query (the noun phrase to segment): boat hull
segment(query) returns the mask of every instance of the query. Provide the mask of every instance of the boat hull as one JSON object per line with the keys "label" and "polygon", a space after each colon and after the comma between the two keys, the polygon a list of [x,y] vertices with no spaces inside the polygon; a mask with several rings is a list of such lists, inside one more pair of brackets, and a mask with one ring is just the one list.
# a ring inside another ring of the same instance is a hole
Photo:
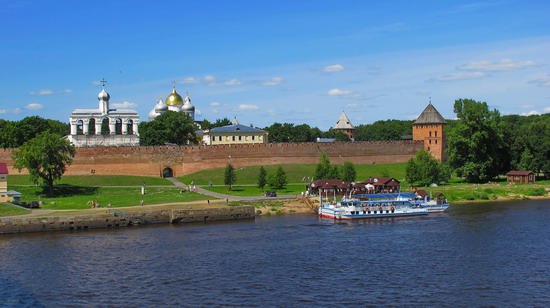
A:
{"label": "boat hull", "polygon": [[428,211],[424,210],[420,211],[397,211],[393,212],[389,211],[388,212],[384,211],[382,212],[378,211],[375,213],[373,212],[364,214],[361,212],[357,214],[346,213],[342,213],[336,212],[332,210],[321,209],[319,212],[319,216],[323,218],[342,220],[368,219],[377,218],[399,217],[418,216],[428,215]]}

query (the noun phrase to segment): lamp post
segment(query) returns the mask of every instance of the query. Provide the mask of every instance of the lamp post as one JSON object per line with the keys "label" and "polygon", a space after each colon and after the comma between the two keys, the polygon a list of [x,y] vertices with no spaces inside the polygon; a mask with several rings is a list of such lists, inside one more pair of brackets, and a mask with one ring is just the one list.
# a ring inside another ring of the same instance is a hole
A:
{"label": "lamp post", "polygon": [[92,187],[94,186],[95,182],[95,176],[96,170],[94,169],[91,170],[92,178]]}

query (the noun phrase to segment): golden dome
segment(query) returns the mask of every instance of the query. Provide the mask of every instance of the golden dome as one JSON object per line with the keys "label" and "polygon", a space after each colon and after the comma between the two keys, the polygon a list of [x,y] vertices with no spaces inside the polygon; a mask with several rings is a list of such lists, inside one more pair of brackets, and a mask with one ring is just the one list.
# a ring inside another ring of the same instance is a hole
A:
{"label": "golden dome", "polygon": [[166,98],[165,102],[167,106],[176,106],[176,105],[180,106],[184,104],[182,97],[176,92],[176,91],[174,87],[173,90],[171,94]]}

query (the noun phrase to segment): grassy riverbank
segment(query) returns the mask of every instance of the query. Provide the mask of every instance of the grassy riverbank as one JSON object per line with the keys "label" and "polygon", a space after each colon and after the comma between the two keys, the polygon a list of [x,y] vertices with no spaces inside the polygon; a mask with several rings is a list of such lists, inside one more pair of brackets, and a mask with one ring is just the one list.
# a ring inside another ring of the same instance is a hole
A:
{"label": "grassy riverbank", "polygon": [[[143,185],[148,186],[173,186],[172,183],[164,178],[154,177],[119,175],[85,175],[81,176],[69,175],[65,175],[55,184],[60,185],[85,186],[139,186]],[[9,185],[34,185],[31,180],[29,175],[21,174],[9,174]]]}
{"label": "grassy riverbank", "polygon": [[[143,200],[145,206],[158,204],[179,203],[210,200],[214,198],[192,192],[182,191],[166,179],[153,177],[104,175],[88,176],[64,176],[55,189],[55,195],[51,197],[43,193],[41,188],[32,185],[28,175],[9,175],[9,189],[22,192],[22,202],[41,201],[43,210],[83,210],[92,208],[92,202],[98,202],[102,208],[109,205],[113,208],[139,206]],[[475,201],[508,200],[523,200],[533,198],[549,198],[550,181],[540,181],[536,184],[523,184],[509,185],[504,181],[485,184],[473,184],[461,183],[460,179],[452,179],[448,185],[436,187],[418,187],[432,194],[441,193],[452,203]],[[182,182],[189,184],[193,182],[205,189],[224,194],[236,196],[261,196],[264,192],[256,186],[259,167],[237,168],[237,184],[231,190],[223,184],[223,168],[206,170],[178,178]],[[313,176],[315,164],[302,164],[300,165],[282,165],[286,172],[289,183],[284,189],[276,191],[280,195],[298,195],[305,190],[308,176]],[[404,181],[405,164],[377,164],[373,165],[356,165],[358,181],[374,176],[388,176],[401,180],[402,191],[408,191],[409,184]],[[263,202],[259,208],[268,213],[288,212],[287,205],[279,206],[276,200],[275,203]],[[7,206],[0,206],[0,216],[24,214],[25,210]],[[268,173],[275,171],[275,166],[267,166]],[[141,194],[141,185],[145,185],[145,195]],[[271,190],[268,186],[263,190]],[[299,204],[293,208],[300,208]]]}
{"label": "grassy riverbank", "polygon": [[[519,184],[509,185],[503,178],[498,182],[483,184],[474,184],[464,183],[461,179],[454,178],[446,185],[435,187],[416,187],[425,190],[433,195],[440,193],[444,194],[450,202],[486,201],[497,200],[520,200],[538,197],[549,197],[547,190],[550,190],[550,181],[540,181],[536,184]],[[231,190],[226,186],[222,186],[224,169],[213,169],[201,171],[177,179],[187,183],[191,183],[191,181],[207,190],[234,196],[260,196],[264,192],[256,186],[259,167],[243,167],[237,169],[237,183]],[[357,175],[357,180],[364,180],[374,176],[386,176],[393,177],[401,181],[401,189],[405,192],[410,192],[410,184],[405,181],[405,164],[380,164],[378,165],[356,165]],[[289,184],[283,190],[277,190],[277,194],[298,195],[305,190],[304,174],[314,174],[315,164],[305,164],[303,165],[282,165],[286,172]],[[266,167],[267,173],[275,171],[275,166]],[[271,190],[268,185],[264,190]],[[213,186],[209,186],[209,182],[213,182]]]}
{"label": "grassy riverbank", "polygon": [[18,207],[13,206],[6,204],[4,204],[0,203],[0,217],[9,216],[13,216],[27,214],[31,211],[30,210],[22,209]]}
{"label": "grassy riverbank", "polygon": [[137,206],[141,206],[141,199],[145,205],[178,202],[187,202],[211,199],[213,198],[193,192],[186,191],[182,192],[176,187],[170,188],[166,187],[145,187],[145,195],[141,195],[141,186],[131,187],[95,187],[83,186],[61,185],[55,186],[55,196],[48,196],[42,192],[42,189],[32,186],[12,186],[10,183],[10,189],[19,191],[22,195],[22,202],[27,203],[31,201],[42,202],[41,209],[57,210],[80,209],[87,209],[92,207],[92,202],[98,202],[101,208],[109,206],[114,208],[118,207]]}

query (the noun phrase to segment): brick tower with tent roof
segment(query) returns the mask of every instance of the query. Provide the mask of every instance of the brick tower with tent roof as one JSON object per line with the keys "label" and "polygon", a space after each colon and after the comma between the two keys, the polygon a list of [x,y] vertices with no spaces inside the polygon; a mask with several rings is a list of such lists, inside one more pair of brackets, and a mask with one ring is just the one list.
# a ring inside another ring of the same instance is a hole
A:
{"label": "brick tower with tent roof", "polygon": [[445,149],[446,144],[445,127],[447,122],[436,109],[432,104],[431,99],[428,105],[413,124],[413,140],[418,141],[423,141],[425,149],[434,156],[437,160],[441,162],[446,160]]}

